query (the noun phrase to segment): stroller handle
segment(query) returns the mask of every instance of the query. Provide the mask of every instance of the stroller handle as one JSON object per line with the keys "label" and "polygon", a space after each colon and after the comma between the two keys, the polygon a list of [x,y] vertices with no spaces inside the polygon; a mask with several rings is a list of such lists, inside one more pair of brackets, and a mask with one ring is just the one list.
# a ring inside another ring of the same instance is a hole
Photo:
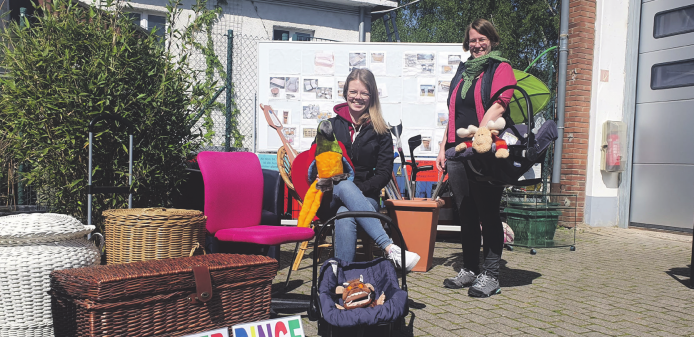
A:
{"label": "stroller handle", "polygon": [[128,135],[132,135],[133,128],[133,124],[129,121],[122,117],[118,115],[108,114],[104,113],[99,115],[90,121],[88,128],[88,132],[93,132],[93,128],[95,127],[98,122],[109,119],[118,121],[126,125],[128,129]]}
{"label": "stroller handle", "polygon": [[[499,97],[502,93],[510,89],[518,90],[524,97],[526,104],[526,109],[528,116],[528,130],[527,155],[530,159],[531,156],[536,156],[538,152],[534,149],[535,141],[534,135],[531,130],[534,129],[534,120],[533,116],[532,103],[528,94],[524,89],[517,85],[509,85],[503,87],[496,92],[490,99],[485,108],[486,112]],[[503,113],[510,118],[509,114],[508,109]]]}
{"label": "stroller handle", "polygon": [[[391,218],[383,214],[377,212],[359,211],[349,211],[338,214],[326,221],[315,236],[314,247],[318,247],[318,241],[324,230],[336,221],[340,219],[352,217],[354,218],[361,217],[368,217],[378,219],[388,224],[390,228],[394,228],[397,235],[401,242],[405,242],[399,227],[395,224]],[[323,316],[320,310],[317,288],[318,266],[317,267],[318,255],[314,251],[313,258],[313,272],[311,292],[311,299],[308,311],[309,318],[313,321]],[[407,272],[405,270],[402,274],[402,290],[407,291],[406,276]],[[405,256],[404,251],[401,255],[401,266],[406,266]]]}

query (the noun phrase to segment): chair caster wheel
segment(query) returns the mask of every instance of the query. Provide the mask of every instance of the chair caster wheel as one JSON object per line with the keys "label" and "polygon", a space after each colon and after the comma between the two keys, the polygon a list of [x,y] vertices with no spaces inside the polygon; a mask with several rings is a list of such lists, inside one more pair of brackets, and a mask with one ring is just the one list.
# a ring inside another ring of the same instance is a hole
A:
{"label": "chair caster wheel", "polygon": [[531,255],[536,255],[537,253],[538,252],[534,249],[531,249],[530,252]]}
{"label": "chair caster wheel", "polygon": [[574,246],[570,246],[570,251],[576,251],[576,247]]}
{"label": "chair caster wheel", "polygon": [[514,249],[514,247],[510,245],[507,245],[507,250],[509,251],[513,251]]}

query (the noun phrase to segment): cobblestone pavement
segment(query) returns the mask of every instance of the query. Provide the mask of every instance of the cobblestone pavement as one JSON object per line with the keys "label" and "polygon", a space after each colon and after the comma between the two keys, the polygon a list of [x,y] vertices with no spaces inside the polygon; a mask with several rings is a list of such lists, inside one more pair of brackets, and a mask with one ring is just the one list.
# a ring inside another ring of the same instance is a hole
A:
{"label": "cobblestone pavement", "polygon": [[[398,334],[406,336],[504,336],[508,335],[613,336],[629,335],[644,336],[694,336],[694,289],[689,287],[689,266],[691,262],[692,235],[685,235],[630,229],[580,227],[576,233],[576,252],[566,248],[538,249],[536,255],[529,254],[529,249],[516,247],[514,251],[504,250],[500,275],[502,293],[485,299],[469,298],[466,290],[450,290],[442,286],[443,279],[455,275],[462,262],[460,243],[436,241],[434,267],[428,273],[408,273],[409,296],[421,309],[410,309],[414,314],[411,327]],[[309,253],[302,262],[299,270],[293,273],[290,285],[291,293],[300,298],[309,298],[312,260]],[[274,282],[279,283],[285,280],[294,245],[284,245],[282,249],[282,268]],[[310,336],[316,336],[316,323],[309,321],[304,312],[304,330]],[[573,232],[561,229],[558,235],[570,236]]]}

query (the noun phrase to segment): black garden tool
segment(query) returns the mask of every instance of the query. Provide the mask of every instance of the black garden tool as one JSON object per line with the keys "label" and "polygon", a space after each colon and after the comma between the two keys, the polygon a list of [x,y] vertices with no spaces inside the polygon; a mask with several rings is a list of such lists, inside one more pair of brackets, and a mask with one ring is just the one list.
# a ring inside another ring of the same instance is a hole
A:
{"label": "black garden tool", "polygon": [[410,151],[411,162],[406,164],[411,166],[411,178],[409,183],[412,187],[408,191],[410,194],[410,199],[414,198],[416,191],[416,179],[417,173],[424,171],[433,170],[433,165],[418,166],[415,159],[414,154],[414,150],[422,144],[422,139],[421,135],[415,135],[408,140],[408,143]]}
{"label": "black garden tool", "polygon": [[[412,192],[410,180],[406,172],[406,164],[407,166],[405,155],[402,146],[401,136],[402,132],[402,121],[397,125],[393,126],[389,125],[396,138],[396,145],[401,161],[401,170],[406,182],[406,188],[409,196],[412,197]],[[421,136],[420,138],[420,144],[421,142]]]}

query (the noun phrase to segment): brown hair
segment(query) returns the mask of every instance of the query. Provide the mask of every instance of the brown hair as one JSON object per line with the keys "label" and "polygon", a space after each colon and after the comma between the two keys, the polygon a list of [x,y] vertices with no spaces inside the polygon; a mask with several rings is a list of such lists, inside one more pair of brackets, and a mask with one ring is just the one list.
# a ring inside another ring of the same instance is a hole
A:
{"label": "brown hair", "polygon": [[479,18],[476,19],[466,28],[464,41],[463,44],[463,50],[467,52],[469,49],[469,33],[472,28],[489,39],[492,47],[498,46],[500,40],[499,35],[493,24],[487,20]]}
{"label": "brown hair", "polygon": [[370,120],[373,125],[375,131],[379,134],[386,134],[389,129],[382,115],[377,85],[373,73],[368,69],[363,68],[361,69],[354,69],[346,78],[343,90],[343,96],[346,101],[348,98],[348,93],[349,83],[354,80],[358,80],[364,84],[369,92],[370,100],[369,110],[360,117],[360,123]]}

